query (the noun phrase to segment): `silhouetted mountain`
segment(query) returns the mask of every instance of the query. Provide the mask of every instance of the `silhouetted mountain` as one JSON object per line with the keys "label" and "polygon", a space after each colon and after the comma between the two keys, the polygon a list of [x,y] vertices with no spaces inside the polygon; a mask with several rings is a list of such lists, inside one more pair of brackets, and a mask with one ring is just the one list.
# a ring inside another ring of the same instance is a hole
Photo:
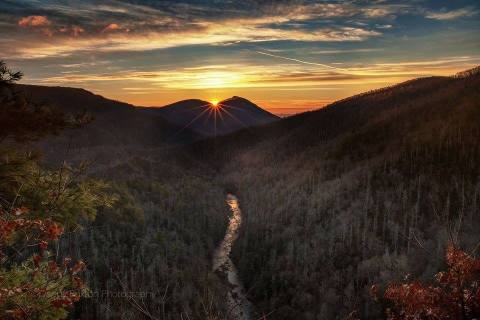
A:
{"label": "silhouetted mountain", "polygon": [[94,118],[92,122],[79,129],[67,130],[58,137],[51,138],[41,143],[48,159],[70,159],[78,157],[84,159],[91,158],[93,152],[97,155],[103,154],[105,159],[120,158],[125,158],[126,148],[166,147],[180,143],[190,142],[201,137],[188,129],[184,130],[166,120],[159,115],[145,113],[130,104],[112,100],[94,94],[84,89],[27,85],[17,85],[19,89],[30,99],[35,102],[45,103],[62,111],[66,114],[78,114],[85,111]]}
{"label": "silhouetted mountain", "polygon": [[280,118],[264,110],[248,100],[240,97],[234,97],[220,102],[215,106],[206,101],[193,99],[180,101],[170,105],[160,108],[143,108],[144,112],[163,116],[167,120],[182,127],[191,129],[193,131],[206,136],[223,135],[241,129],[270,123],[279,120]]}

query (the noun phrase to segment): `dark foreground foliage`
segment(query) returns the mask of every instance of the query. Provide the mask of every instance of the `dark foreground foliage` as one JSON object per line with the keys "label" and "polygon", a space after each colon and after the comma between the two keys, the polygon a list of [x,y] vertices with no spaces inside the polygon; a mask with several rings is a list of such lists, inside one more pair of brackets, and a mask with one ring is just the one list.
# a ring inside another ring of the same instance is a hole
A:
{"label": "dark foreground foliage", "polygon": [[0,196],[0,319],[64,319],[75,302],[88,290],[81,275],[85,268],[84,261],[72,262],[71,258],[58,256],[54,249],[65,229],[74,228],[80,220],[93,218],[98,207],[111,205],[111,199],[103,193],[105,185],[99,181],[79,179],[78,171],[66,166],[54,171],[48,171],[38,166],[36,159],[29,151],[23,151],[15,142],[36,141],[39,137],[58,132],[73,123],[62,115],[42,105],[31,105],[15,91],[13,83],[21,78],[21,73],[10,71],[0,60],[0,144]]}

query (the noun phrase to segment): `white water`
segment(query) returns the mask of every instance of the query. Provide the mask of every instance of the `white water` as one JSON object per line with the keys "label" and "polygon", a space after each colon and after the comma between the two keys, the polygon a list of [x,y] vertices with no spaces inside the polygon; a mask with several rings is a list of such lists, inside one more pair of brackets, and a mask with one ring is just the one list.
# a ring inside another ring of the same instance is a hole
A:
{"label": "white water", "polygon": [[252,305],[246,296],[246,294],[240,279],[239,279],[237,270],[230,257],[231,248],[238,236],[239,228],[241,224],[242,216],[241,211],[239,207],[238,200],[234,195],[228,194],[227,197],[227,202],[232,213],[224,239],[216,249],[213,259],[213,270],[218,273],[224,278],[228,286],[227,297],[227,318],[233,320],[252,320]]}

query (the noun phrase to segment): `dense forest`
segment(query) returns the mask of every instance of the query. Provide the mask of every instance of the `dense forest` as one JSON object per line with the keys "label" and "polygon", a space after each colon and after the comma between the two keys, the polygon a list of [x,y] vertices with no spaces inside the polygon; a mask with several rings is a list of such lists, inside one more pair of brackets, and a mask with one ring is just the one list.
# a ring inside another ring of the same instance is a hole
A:
{"label": "dense forest", "polygon": [[[449,314],[438,305],[457,306],[457,300],[445,300],[458,286],[442,296],[432,286],[424,290],[416,281],[450,283],[459,269],[463,276],[461,292],[473,292],[471,300],[462,300],[463,319],[472,319],[480,313],[480,303],[474,299],[479,292],[480,261],[474,259],[480,246],[480,73],[478,68],[452,77],[432,77],[419,79],[341,100],[317,111],[300,114],[270,124],[200,141],[188,130],[177,136],[179,128],[163,119],[136,112],[133,106],[101,98],[101,109],[87,105],[100,99],[80,90],[33,87],[14,85],[23,76],[1,64],[0,188],[0,319],[229,319],[229,311],[225,304],[225,282],[212,269],[212,253],[225,234],[229,216],[225,196],[229,191],[237,195],[243,214],[239,238],[233,248],[233,259],[259,317],[267,319],[411,319],[433,304],[410,307],[409,293],[394,284],[409,280],[425,293],[435,292],[436,320]],[[75,103],[63,108],[61,102],[73,94]],[[398,314],[384,312],[398,308]]]}
{"label": "dense forest", "polygon": [[117,206],[100,211],[94,222],[84,226],[82,231],[67,235],[61,240],[62,252],[75,257],[88,257],[86,261],[88,266],[86,277],[91,293],[90,298],[84,300],[78,306],[77,317],[84,319],[96,318],[101,319],[135,318],[142,314],[147,318],[155,316],[161,319],[178,319],[183,316],[198,319],[218,319],[222,304],[222,299],[219,281],[211,271],[210,257],[215,245],[223,236],[226,226],[226,211],[222,190],[201,178],[184,176],[172,183],[154,179],[149,182],[141,180],[114,183],[111,188],[119,198]]}
{"label": "dense forest", "polygon": [[[241,236],[234,249],[234,256],[252,299],[263,312],[274,312],[274,319],[325,319],[344,318],[354,310],[363,318],[382,318],[382,307],[371,298],[369,288],[374,283],[384,288],[389,282],[401,280],[407,275],[414,279],[428,280],[444,267],[444,249],[450,242],[475,254],[480,240],[479,204],[480,200],[480,75],[477,70],[453,78],[435,77],[415,80],[340,101],[321,110],[292,117],[271,126],[243,132],[215,144],[219,159],[226,159],[222,174],[226,184],[235,187],[242,204],[245,217]],[[243,145],[247,140],[249,146],[235,150],[232,146]],[[204,149],[208,142],[198,147]]]}

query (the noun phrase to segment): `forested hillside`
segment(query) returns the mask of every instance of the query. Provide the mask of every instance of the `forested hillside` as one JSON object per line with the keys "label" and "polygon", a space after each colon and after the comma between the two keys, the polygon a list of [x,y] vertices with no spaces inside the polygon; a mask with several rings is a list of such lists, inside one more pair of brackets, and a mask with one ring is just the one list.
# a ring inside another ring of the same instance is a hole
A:
{"label": "forested hillside", "polygon": [[273,319],[340,319],[356,309],[363,318],[382,317],[381,307],[370,298],[369,287],[375,283],[385,286],[387,282],[403,279],[408,273],[412,278],[429,279],[442,267],[445,247],[451,242],[471,252],[480,242],[479,200],[480,196],[480,75],[475,71],[464,76],[422,78],[339,101],[323,109],[299,115],[257,130],[246,130],[216,141],[208,141],[194,147],[210,162],[224,164],[221,175],[227,187],[237,191],[245,217],[241,236],[234,249],[234,257],[253,300],[262,311],[273,312]]}
{"label": "forested hillside", "polygon": [[167,149],[179,144],[191,142],[199,138],[199,135],[169,122],[159,115],[143,113],[133,105],[105,98],[83,89],[64,87],[56,87],[25,85],[17,85],[16,87],[31,104],[48,105],[68,116],[83,114],[91,120],[79,128],[61,132],[56,136],[40,142],[39,146],[49,162],[60,162],[64,160],[77,161],[95,161],[110,166],[119,164],[119,159],[132,156],[145,149]]}
{"label": "forested hillside", "polygon": [[[61,237],[59,241],[59,251],[64,255],[83,259],[87,265],[85,278],[89,293],[76,305],[70,316],[82,319],[127,319],[132,318],[155,319],[178,319],[182,317],[193,319],[222,319],[225,312],[221,280],[211,271],[211,257],[217,243],[222,239],[227,225],[228,211],[225,201],[225,192],[213,178],[215,172],[206,164],[200,162],[177,146],[119,145],[104,143],[101,147],[104,152],[95,152],[94,159],[89,152],[93,147],[86,147],[80,156],[87,161],[82,162],[89,177],[101,178],[109,184],[108,192],[117,199],[113,207],[100,209],[94,220],[83,220],[79,228]],[[63,155],[67,162],[77,161],[78,155]],[[52,166],[52,161],[47,161],[47,165]],[[90,131],[88,127],[80,129]]]}
{"label": "forested hillside", "polygon": [[226,210],[223,190],[201,177],[182,175],[173,181],[157,178],[112,182],[112,191],[120,198],[115,206],[99,212],[95,221],[85,225],[83,230],[68,235],[61,240],[61,252],[74,257],[83,257],[88,267],[86,277],[91,293],[78,304],[74,315],[81,319],[126,319],[130,318],[161,319],[177,319],[184,317],[195,319],[221,319],[220,314],[224,312],[223,295],[219,279],[211,270],[210,259],[216,244],[223,236],[226,226]]}
{"label": "forested hillside", "polygon": [[[166,141],[165,136],[178,128],[137,112],[132,106],[102,98],[80,89],[23,87],[15,85],[23,74],[8,69],[0,60],[0,235],[0,319],[181,319],[222,319],[225,312],[221,281],[211,270],[211,257],[214,247],[223,237],[228,218],[224,192],[212,178],[214,172],[205,165],[176,149],[177,142]],[[88,117],[75,117],[84,107]],[[47,159],[38,157],[39,150],[50,155]],[[152,137],[159,132],[164,135]]]}

